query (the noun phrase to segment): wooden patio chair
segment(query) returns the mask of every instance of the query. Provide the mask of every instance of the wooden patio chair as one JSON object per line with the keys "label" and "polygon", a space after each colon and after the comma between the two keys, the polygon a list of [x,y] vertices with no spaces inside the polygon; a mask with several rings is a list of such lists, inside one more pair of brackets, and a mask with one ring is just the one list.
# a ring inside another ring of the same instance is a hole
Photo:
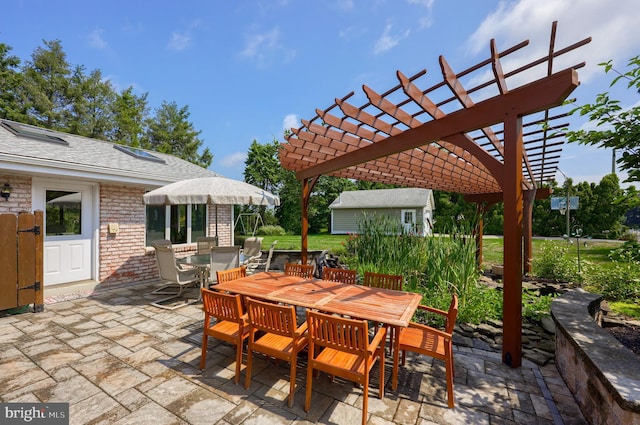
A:
{"label": "wooden patio chair", "polygon": [[244,266],[234,268],[225,270],[220,270],[216,271],[217,283],[223,283],[234,280],[239,279],[246,276],[246,267]]}
{"label": "wooden patio chair", "polygon": [[[365,272],[363,282],[364,286],[372,287],[395,290],[401,291],[403,287],[403,276],[370,272]],[[395,327],[387,326],[390,343],[394,340]],[[376,322],[375,327],[376,332],[380,324]]]}
{"label": "wooden patio chair", "polygon": [[354,270],[335,268],[324,267],[323,272],[322,279],[332,281],[350,284],[357,284],[357,272],[358,271]]}
{"label": "wooden patio chair", "polygon": [[313,377],[313,370],[322,371],[332,376],[338,376],[362,385],[363,390],[362,425],[366,424],[368,412],[369,375],[375,363],[379,361],[379,398],[384,398],[384,365],[385,361],[384,344],[386,333],[386,328],[380,328],[369,342],[368,325],[366,320],[354,320],[307,310],[307,319],[309,344],[308,349],[309,356],[307,372],[305,410],[310,411]]}
{"label": "wooden patio chair", "polygon": [[200,237],[196,238],[197,254],[202,255],[207,254],[211,255],[211,249],[218,246],[218,236],[211,236],[207,237]]}
{"label": "wooden patio chair", "polygon": [[[236,349],[235,372],[235,385],[239,382],[242,361],[243,347],[244,340],[248,338],[249,334],[249,328],[247,320],[247,316],[243,309],[240,295],[233,295],[209,290],[205,288],[201,289],[203,305],[203,309],[205,313],[201,356],[200,369],[204,369],[206,365],[207,341],[209,336],[235,345]],[[216,322],[212,325],[211,318],[215,318]]]}
{"label": "wooden patio chair", "polygon": [[[290,392],[288,398],[288,406],[292,408],[295,391],[297,360],[298,353],[307,346],[308,342],[306,335],[307,327],[306,322],[298,327],[296,323],[296,314],[293,306],[287,306],[246,298],[249,328],[250,330],[248,344],[247,364],[245,382],[246,390],[250,387],[253,357],[253,352],[258,352],[274,358],[290,362]],[[259,338],[257,332],[261,332]]]}
{"label": "wooden patio chair", "polygon": [[[160,278],[165,285],[164,289],[172,285],[177,286],[177,291],[169,296],[153,302],[150,304],[159,308],[173,310],[199,301],[198,299],[188,300],[175,304],[163,304],[166,302],[175,299],[180,298],[184,292],[184,288],[191,284],[200,282],[200,278],[195,269],[191,269],[183,270],[178,266],[173,249],[169,246],[157,245],[155,249],[157,264]],[[156,292],[157,295],[163,292]]]}
{"label": "wooden patio chair", "polygon": [[458,297],[454,294],[451,301],[448,312],[431,307],[420,305],[419,309],[423,311],[440,315],[446,318],[445,329],[444,331],[425,325],[411,322],[407,328],[400,329],[399,336],[399,349],[394,351],[394,360],[392,385],[394,392],[397,388],[398,374],[399,351],[402,351],[402,364],[405,365],[406,355],[406,351],[410,351],[444,361],[445,365],[448,402],[448,407],[453,409],[454,405],[453,383],[454,375],[454,363],[452,345],[452,334],[458,312]]}
{"label": "wooden patio chair", "polygon": [[301,277],[307,279],[312,279],[314,271],[314,266],[312,265],[292,263],[286,263],[284,271],[285,275],[296,276]]}
{"label": "wooden patio chair", "polygon": [[364,286],[380,288],[396,290],[401,291],[403,286],[403,275],[394,275],[378,273],[370,272],[365,272],[363,282]]}

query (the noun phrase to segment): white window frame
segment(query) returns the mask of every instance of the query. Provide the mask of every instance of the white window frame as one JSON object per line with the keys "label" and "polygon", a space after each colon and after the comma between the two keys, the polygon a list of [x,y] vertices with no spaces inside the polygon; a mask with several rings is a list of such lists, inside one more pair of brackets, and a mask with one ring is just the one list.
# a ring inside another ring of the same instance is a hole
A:
{"label": "white window frame", "polygon": [[[190,244],[195,242],[192,238],[192,221],[192,204],[179,204],[182,205],[186,205],[187,216],[186,218],[187,240],[185,243],[174,244],[178,246]],[[176,205],[165,205],[165,219],[164,238],[170,240],[171,224],[171,207]],[[205,205],[206,210],[205,215],[206,219],[205,226],[205,230],[208,229],[209,223],[209,205]],[[145,239],[146,239],[147,230],[146,225],[146,218],[145,220]],[[148,246],[149,241],[144,241]],[[145,206],[145,217],[147,210]]]}

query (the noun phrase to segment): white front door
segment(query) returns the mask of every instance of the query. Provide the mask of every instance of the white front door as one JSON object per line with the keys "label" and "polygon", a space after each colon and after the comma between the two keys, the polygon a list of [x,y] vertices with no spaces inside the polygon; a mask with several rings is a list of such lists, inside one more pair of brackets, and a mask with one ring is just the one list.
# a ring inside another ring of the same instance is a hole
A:
{"label": "white front door", "polygon": [[37,182],[34,178],[34,209],[40,209],[44,211],[44,286],[92,279],[93,270],[94,206],[94,190],[92,186],[75,183],[44,181]]}

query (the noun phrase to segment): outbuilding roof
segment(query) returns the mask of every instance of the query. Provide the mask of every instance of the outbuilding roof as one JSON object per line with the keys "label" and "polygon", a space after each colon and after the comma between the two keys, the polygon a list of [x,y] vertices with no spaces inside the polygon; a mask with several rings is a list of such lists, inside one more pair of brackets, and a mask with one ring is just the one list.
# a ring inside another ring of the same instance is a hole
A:
{"label": "outbuilding roof", "polygon": [[329,205],[329,209],[375,208],[424,208],[426,205],[433,209],[432,192],[430,189],[415,188],[401,188],[397,189],[361,190],[343,192]]}
{"label": "outbuilding roof", "polygon": [[[185,179],[219,175],[212,171],[171,155],[140,149],[134,150],[141,155],[135,156],[118,148],[123,146],[108,142],[76,135],[54,131],[2,119],[0,126],[0,171],[7,170],[23,174],[82,178],[94,181],[103,181],[150,186],[161,186],[168,183]],[[11,129],[23,129],[26,135],[17,134]],[[151,159],[150,155],[155,156],[158,160]]]}

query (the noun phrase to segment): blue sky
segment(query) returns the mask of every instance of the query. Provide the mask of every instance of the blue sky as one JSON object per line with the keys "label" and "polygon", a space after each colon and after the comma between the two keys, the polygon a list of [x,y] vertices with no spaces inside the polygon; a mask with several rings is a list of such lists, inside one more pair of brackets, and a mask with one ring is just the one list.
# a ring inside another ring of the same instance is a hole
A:
{"label": "blue sky", "polygon": [[[457,72],[489,57],[489,40],[494,37],[499,48],[505,48],[527,39],[532,43],[524,50],[526,59],[542,57],[547,52],[552,21],[558,20],[556,46],[560,48],[589,36],[594,40],[569,58],[571,64],[585,61],[588,65],[579,71],[581,86],[572,94],[579,104],[594,101],[596,94],[609,90],[610,78],[596,64],[611,59],[622,70],[630,57],[640,54],[640,17],[638,0],[512,0],[344,0],[304,1],[298,0],[242,1],[186,0],[182,1],[116,0],[16,0],[3,4],[0,20],[0,42],[7,43],[24,62],[44,40],[60,40],[71,65],[84,65],[87,70],[100,69],[118,90],[133,86],[138,94],[148,92],[149,107],[156,108],[165,100],[189,107],[191,121],[214,156],[211,169],[227,177],[243,179],[244,161],[251,141],[266,143],[276,138],[282,140],[283,130],[315,116],[315,109],[329,107],[335,98],[360,89],[363,83],[382,93],[396,84],[395,71],[410,75],[426,68],[436,82],[441,80],[437,58],[442,54]],[[564,149],[559,168],[575,181],[597,182],[611,170],[611,152],[569,143]],[[610,91],[628,107],[638,103],[638,96],[619,86]],[[586,120],[573,118],[572,129],[581,128]]]}

